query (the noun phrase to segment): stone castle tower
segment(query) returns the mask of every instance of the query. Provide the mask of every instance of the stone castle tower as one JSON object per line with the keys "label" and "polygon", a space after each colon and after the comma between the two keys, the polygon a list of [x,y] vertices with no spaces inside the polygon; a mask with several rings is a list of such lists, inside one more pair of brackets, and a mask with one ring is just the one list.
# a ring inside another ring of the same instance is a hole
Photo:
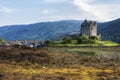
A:
{"label": "stone castle tower", "polygon": [[81,35],[85,35],[89,37],[93,36],[97,36],[97,23],[93,21],[89,21],[85,20],[84,21],[81,25],[81,30],[80,28],[81,34],[80,32]]}

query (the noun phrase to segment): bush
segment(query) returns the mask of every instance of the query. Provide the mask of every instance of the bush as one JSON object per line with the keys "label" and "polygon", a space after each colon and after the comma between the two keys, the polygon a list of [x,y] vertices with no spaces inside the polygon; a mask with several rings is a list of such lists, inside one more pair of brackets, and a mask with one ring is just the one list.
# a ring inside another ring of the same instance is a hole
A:
{"label": "bush", "polygon": [[94,36],[92,36],[88,39],[95,40],[99,40],[98,37]]}
{"label": "bush", "polygon": [[62,42],[58,41],[54,41],[53,44],[60,44]]}
{"label": "bush", "polygon": [[74,40],[76,39],[70,41],[72,42],[70,43],[74,44],[78,43],[78,40]]}
{"label": "bush", "polygon": [[45,45],[49,45],[53,43],[49,40],[47,40],[44,42]]}
{"label": "bush", "polygon": [[79,37],[76,39],[78,44],[81,44],[82,43],[82,39]]}
{"label": "bush", "polygon": [[80,37],[82,38],[80,39],[84,40],[88,40],[89,39],[88,36],[84,35]]}
{"label": "bush", "polygon": [[62,44],[63,42],[63,44],[67,44],[71,43],[71,38],[70,37],[67,37],[63,38]]}
{"label": "bush", "polygon": [[82,43],[88,43],[89,39],[88,36],[84,35],[82,36],[77,38],[77,40],[79,44]]}
{"label": "bush", "polygon": [[89,38],[88,43],[95,44],[96,42],[96,40],[92,40],[90,39]]}

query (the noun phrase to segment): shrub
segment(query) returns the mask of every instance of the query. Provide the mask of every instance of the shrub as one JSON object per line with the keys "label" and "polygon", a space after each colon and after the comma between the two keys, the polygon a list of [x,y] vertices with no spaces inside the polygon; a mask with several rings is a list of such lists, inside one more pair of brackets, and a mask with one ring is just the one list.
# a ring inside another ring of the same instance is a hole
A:
{"label": "shrub", "polygon": [[79,44],[82,43],[82,40],[79,36],[77,39],[77,43]]}
{"label": "shrub", "polygon": [[78,40],[71,40],[71,43],[74,44],[78,43]]}
{"label": "shrub", "polygon": [[60,44],[62,42],[58,41],[54,41],[53,44]]}
{"label": "shrub", "polygon": [[88,40],[89,39],[88,36],[84,35],[80,37],[82,38],[80,39],[84,40]]}
{"label": "shrub", "polygon": [[88,36],[84,35],[76,38],[78,44],[85,43],[87,43],[89,39]]}
{"label": "shrub", "polygon": [[44,42],[45,45],[49,45],[53,43],[49,40],[47,40]]}
{"label": "shrub", "polygon": [[88,39],[95,40],[99,40],[98,37],[94,36],[92,36]]}
{"label": "shrub", "polygon": [[70,37],[67,37],[63,38],[62,44],[63,42],[63,44],[67,44],[71,43],[71,38]]}
{"label": "shrub", "polygon": [[90,39],[89,38],[88,43],[95,44],[97,43],[96,40],[92,40]]}

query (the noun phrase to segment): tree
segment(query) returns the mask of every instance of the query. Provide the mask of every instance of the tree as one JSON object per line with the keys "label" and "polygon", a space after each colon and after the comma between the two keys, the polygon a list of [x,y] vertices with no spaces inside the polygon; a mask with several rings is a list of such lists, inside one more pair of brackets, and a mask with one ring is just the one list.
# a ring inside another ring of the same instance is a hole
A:
{"label": "tree", "polygon": [[47,40],[43,43],[46,45],[50,45],[52,42],[49,40]]}
{"label": "tree", "polygon": [[82,43],[82,41],[81,37],[77,37],[79,38],[76,38],[78,44]]}
{"label": "tree", "polygon": [[88,36],[84,35],[80,37],[82,38],[80,39],[84,40],[88,40],[89,39]]}
{"label": "tree", "polygon": [[80,37],[82,41],[82,43],[88,43],[89,39],[88,36],[84,35]]}
{"label": "tree", "polygon": [[67,44],[71,43],[71,38],[70,37],[67,37],[63,38],[62,44],[63,42],[63,44]]}
{"label": "tree", "polygon": [[77,38],[76,39],[78,44],[84,43],[88,43],[89,39],[88,36],[84,35],[82,36],[81,36]]}

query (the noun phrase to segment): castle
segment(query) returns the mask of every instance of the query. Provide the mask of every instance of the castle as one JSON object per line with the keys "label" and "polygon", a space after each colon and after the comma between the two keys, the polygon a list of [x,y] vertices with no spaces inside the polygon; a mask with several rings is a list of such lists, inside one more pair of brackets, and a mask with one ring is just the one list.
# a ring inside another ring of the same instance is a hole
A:
{"label": "castle", "polygon": [[73,38],[78,36],[81,35],[81,36],[85,35],[89,37],[94,36],[98,37],[100,40],[100,35],[97,35],[97,23],[93,21],[84,20],[84,21],[81,25],[80,31],[74,31],[69,34],[69,36],[73,37]]}
{"label": "castle", "polygon": [[85,35],[89,37],[93,36],[97,36],[97,23],[93,21],[89,21],[85,20],[84,21],[81,25],[80,31],[80,35]]}

